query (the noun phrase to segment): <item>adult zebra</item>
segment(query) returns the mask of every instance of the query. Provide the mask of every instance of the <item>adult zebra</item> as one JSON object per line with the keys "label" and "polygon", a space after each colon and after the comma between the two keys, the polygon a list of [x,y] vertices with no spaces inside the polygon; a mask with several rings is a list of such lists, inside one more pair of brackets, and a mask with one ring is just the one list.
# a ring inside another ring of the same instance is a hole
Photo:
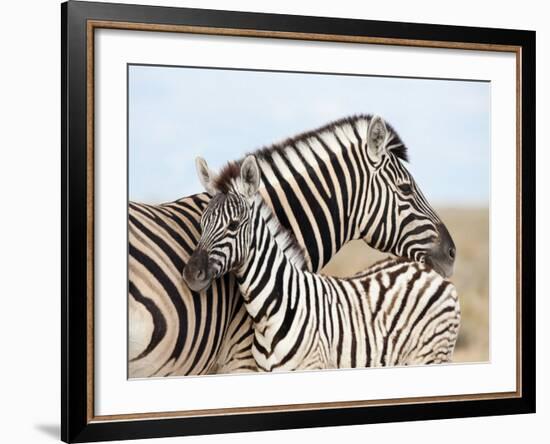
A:
{"label": "adult zebra", "polygon": [[[283,226],[291,231],[304,250],[306,267],[312,271],[319,271],[344,244],[353,239],[363,239],[374,248],[418,261],[426,261],[445,275],[452,274],[455,252],[455,247],[447,230],[425,199],[401,161],[406,159],[406,148],[396,132],[380,118],[363,115],[340,120],[257,152],[262,184],[260,192]],[[252,338],[251,324],[232,274],[213,282],[206,296],[191,291],[183,282],[181,274],[200,237],[200,216],[210,198],[207,194],[199,194],[172,203],[155,206],[130,203],[129,213],[129,377],[136,377],[196,374],[245,370],[254,365],[250,354]],[[230,175],[232,166],[218,178],[223,186],[223,176]]]}
{"label": "adult zebra", "polygon": [[[258,192],[260,184],[260,172],[254,156],[248,156],[239,168],[231,168],[232,176],[224,178],[224,191],[218,191],[210,201],[201,218],[202,236],[182,275],[190,288],[201,292],[215,279],[234,270],[246,308],[254,323],[254,337],[252,353],[258,368],[265,371],[442,363],[450,361],[456,340],[460,321],[460,309],[455,287],[427,265],[407,260],[386,260],[350,278],[333,278],[304,270],[302,250],[281,226]],[[223,184],[211,177],[207,177],[205,183]]]}

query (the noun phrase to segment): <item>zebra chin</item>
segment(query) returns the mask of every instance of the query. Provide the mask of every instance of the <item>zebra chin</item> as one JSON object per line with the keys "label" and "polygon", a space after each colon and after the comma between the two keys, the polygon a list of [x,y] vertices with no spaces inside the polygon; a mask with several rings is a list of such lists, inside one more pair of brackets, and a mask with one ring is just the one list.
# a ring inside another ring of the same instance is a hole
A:
{"label": "zebra chin", "polygon": [[200,292],[209,288],[213,280],[209,279],[202,281],[194,280],[186,278],[185,271],[183,277],[186,283],[191,290],[196,292]]}
{"label": "zebra chin", "polygon": [[450,262],[445,260],[439,261],[429,256],[425,256],[425,263],[432,268],[439,274],[443,277],[447,278],[451,277],[454,272],[454,262]]}

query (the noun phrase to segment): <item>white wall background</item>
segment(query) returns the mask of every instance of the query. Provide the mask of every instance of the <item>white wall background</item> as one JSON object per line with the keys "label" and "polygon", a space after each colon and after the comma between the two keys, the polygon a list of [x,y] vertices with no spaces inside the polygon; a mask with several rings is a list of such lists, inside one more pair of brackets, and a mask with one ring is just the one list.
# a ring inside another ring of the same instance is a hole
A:
{"label": "white wall background", "polygon": [[[0,373],[1,442],[18,443],[54,442],[58,439],[60,402],[59,390],[60,260],[60,58],[60,14],[58,0],[29,0],[24,2],[10,2],[3,5],[0,45],[0,196],[3,206],[0,218],[0,253],[2,301],[0,312],[1,360]],[[457,443],[489,441],[505,443],[520,442],[531,436],[534,442],[541,442],[548,433],[550,385],[546,377],[550,369],[547,342],[550,338],[550,324],[543,320],[549,310],[550,284],[542,280],[549,263],[543,249],[550,247],[549,233],[544,229],[550,222],[550,175],[542,173],[550,164],[548,125],[550,110],[549,78],[550,42],[549,14],[542,1],[527,0],[521,2],[464,0],[457,4],[432,0],[372,2],[345,0],[327,2],[284,0],[259,2],[252,0],[214,0],[160,1],[148,0],[150,4],[401,21],[528,29],[537,30],[537,174],[538,178],[537,251],[538,392],[537,415],[467,419],[258,433],[158,440],[153,442],[216,443],[220,442],[267,443],[292,442],[353,442],[390,443],[396,442]]]}

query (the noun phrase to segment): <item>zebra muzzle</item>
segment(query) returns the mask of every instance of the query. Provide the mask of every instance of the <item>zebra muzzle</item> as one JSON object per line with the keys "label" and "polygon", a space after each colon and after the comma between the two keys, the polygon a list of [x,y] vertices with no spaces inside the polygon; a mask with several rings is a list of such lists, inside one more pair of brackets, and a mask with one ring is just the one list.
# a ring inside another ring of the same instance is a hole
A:
{"label": "zebra muzzle", "polygon": [[449,278],[454,273],[454,265],[456,257],[456,246],[446,227],[442,224],[438,225],[439,236],[439,240],[434,247],[430,250],[426,256],[426,263],[431,266],[440,274],[444,277]]}
{"label": "zebra muzzle", "polygon": [[208,253],[204,250],[200,249],[195,251],[190,258],[183,271],[183,278],[191,290],[199,292],[208,288],[212,279],[212,275],[209,269]]}

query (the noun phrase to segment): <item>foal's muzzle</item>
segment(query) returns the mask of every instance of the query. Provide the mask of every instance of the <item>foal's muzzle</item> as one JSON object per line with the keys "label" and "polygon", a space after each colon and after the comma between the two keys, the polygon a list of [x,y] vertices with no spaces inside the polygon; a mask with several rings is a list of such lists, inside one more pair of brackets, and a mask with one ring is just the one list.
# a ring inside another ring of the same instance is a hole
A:
{"label": "foal's muzzle", "polygon": [[199,292],[208,288],[212,279],[212,275],[209,269],[208,253],[204,250],[198,248],[192,255],[189,260],[183,271],[183,278],[191,290]]}

